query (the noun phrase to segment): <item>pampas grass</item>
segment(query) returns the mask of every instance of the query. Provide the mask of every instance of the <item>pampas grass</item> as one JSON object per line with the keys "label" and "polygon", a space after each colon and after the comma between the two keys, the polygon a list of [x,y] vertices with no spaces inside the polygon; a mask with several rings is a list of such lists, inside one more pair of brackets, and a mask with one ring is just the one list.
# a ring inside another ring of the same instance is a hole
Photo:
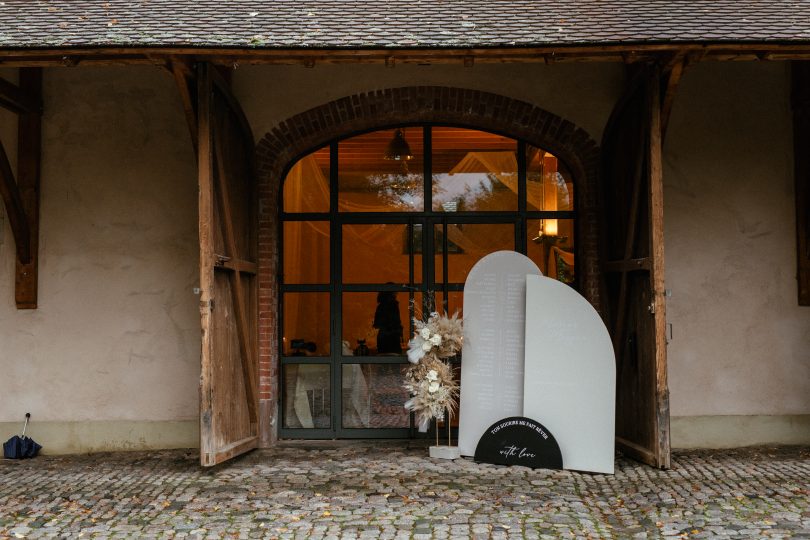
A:
{"label": "pampas grass", "polygon": [[425,321],[414,318],[415,328],[414,336],[409,342],[408,359],[413,365],[406,371],[404,386],[412,397],[405,404],[405,408],[415,413],[420,432],[426,431],[431,421],[444,419],[445,410],[451,418],[457,411],[459,388],[448,360],[458,354],[461,349],[463,338],[463,328],[462,321],[456,313],[451,316],[434,313]]}

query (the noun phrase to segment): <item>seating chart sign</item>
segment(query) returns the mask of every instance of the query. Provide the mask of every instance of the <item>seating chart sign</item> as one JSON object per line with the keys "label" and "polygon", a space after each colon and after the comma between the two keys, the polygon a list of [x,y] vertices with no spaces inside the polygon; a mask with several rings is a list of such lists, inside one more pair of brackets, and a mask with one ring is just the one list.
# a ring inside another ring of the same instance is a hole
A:
{"label": "seating chart sign", "polygon": [[463,303],[464,307],[464,340],[462,352],[461,384],[458,445],[461,455],[473,456],[482,434],[497,421],[509,417],[524,416],[524,363],[526,296],[526,275],[541,276],[541,272],[533,261],[524,255],[511,251],[499,251],[482,258],[471,270],[465,283]]}
{"label": "seating chart sign", "polygon": [[526,290],[525,377],[523,415],[541,422],[555,437],[560,449],[565,469],[605,473],[614,473],[615,377],[615,358],[610,336],[599,314],[579,293],[559,281],[542,276],[528,275]]}

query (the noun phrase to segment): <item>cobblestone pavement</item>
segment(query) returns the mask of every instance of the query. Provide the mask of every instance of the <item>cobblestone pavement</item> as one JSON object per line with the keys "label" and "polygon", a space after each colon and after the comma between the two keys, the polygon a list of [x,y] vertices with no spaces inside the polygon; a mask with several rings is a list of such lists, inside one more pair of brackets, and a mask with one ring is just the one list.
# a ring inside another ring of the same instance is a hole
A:
{"label": "cobblestone pavement", "polygon": [[199,468],[193,450],[41,457],[30,461],[0,461],[0,537],[267,538],[553,538],[560,537],[603,538],[712,537],[731,538],[810,538],[810,448],[763,448],[718,452],[675,452],[673,470],[661,471],[619,458],[615,476],[474,464],[471,460],[442,461],[426,458],[426,448],[411,444],[381,442],[375,445],[300,444],[252,453],[212,469]]}

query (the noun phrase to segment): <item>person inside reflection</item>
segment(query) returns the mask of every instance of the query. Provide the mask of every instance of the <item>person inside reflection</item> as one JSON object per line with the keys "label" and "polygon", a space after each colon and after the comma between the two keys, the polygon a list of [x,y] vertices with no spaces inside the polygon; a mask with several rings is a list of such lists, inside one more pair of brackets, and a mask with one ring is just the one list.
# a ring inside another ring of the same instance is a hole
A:
{"label": "person inside reflection", "polygon": [[377,306],[374,318],[373,327],[378,329],[377,340],[377,350],[378,354],[402,354],[402,348],[401,344],[403,331],[403,326],[400,317],[399,305],[396,297],[396,293],[392,291],[383,291],[378,293],[377,298]]}

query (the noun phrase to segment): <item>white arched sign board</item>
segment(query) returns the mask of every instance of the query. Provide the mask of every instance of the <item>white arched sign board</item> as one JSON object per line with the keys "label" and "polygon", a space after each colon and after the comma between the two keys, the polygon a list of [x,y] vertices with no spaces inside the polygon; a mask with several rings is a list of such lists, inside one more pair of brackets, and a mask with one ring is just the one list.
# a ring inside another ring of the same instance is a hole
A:
{"label": "white arched sign board", "polygon": [[526,312],[524,402],[523,415],[540,423],[552,433],[559,445],[565,469],[605,473],[614,473],[615,377],[615,357],[610,336],[600,316],[584,298],[570,287],[554,279],[533,275],[526,275]]}
{"label": "white arched sign board", "polygon": [[527,275],[542,275],[536,264],[524,255],[511,251],[498,251],[483,258],[471,269],[465,284],[463,301],[464,311],[464,337],[462,356],[458,446],[461,455],[473,456],[480,437],[493,423],[504,418],[523,415],[524,371],[525,292]]}

